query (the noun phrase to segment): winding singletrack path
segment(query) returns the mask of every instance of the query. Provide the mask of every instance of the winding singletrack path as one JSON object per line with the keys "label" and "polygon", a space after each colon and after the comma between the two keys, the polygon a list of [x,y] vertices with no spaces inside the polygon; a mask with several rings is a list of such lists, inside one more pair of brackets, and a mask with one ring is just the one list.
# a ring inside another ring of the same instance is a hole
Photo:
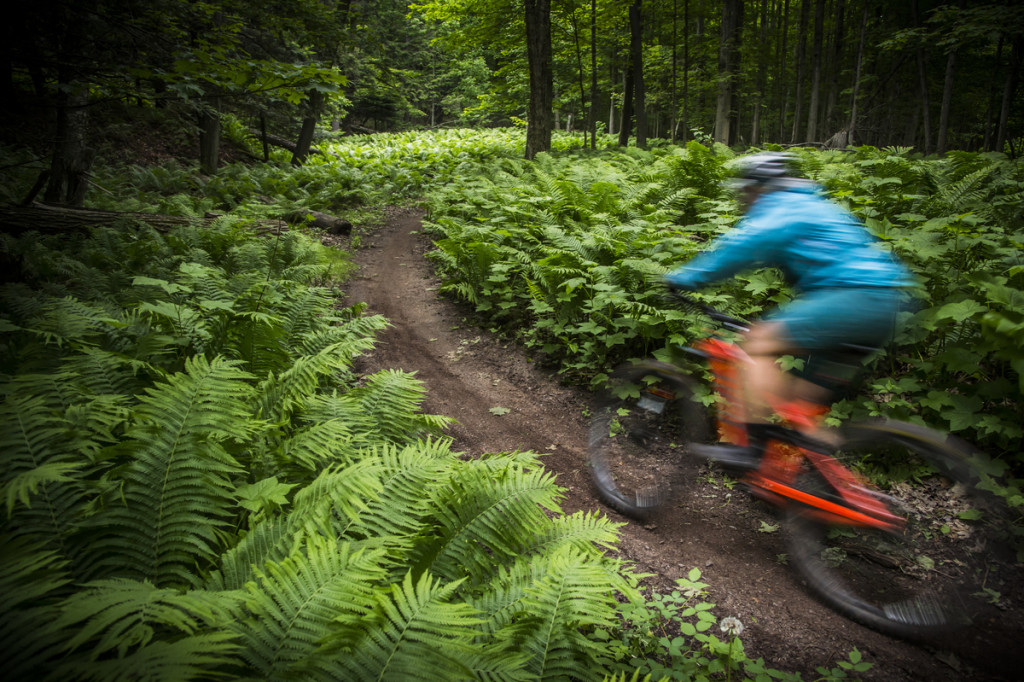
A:
{"label": "winding singletrack path", "polygon": [[[719,617],[737,616],[746,627],[742,636],[748,656],[765,658],[770,667],[802,674],[805,680],[819,679],[816,666],[833,667],[856,647],[873,666],[861,679],[883,681],[1024,680],[1024,637],[994,621],[945,641],[909,643],[878,634],[834,613],[804,589],[794,569],[785,565],[782,532],[763,532],[776,522],[767,508],[720,483],[710,486],[699,504],[678,504],[647,525],[630,523],[621,529],[620,552],[638,571],[654,574],[649,583],[664,590],[695,567],[701,568]],[[360,360],[361,372],[393,367],[416,373],[429,391],[422,411],[454,417],[459,422],[449,430],[455,450],[470,455],[526,449],[548,454],[544,460],[565,490],[564,511],[599,510],[618,521],[627,521],[599,504],[592,492],[585,466],[588,392],[559,384],[557,377],[534,366],[525,350],[469,323],[466,310],[437,294],[438,282],[425,255],[430,241],[421,234],[421,213],[397,212],[386,226],[363,236],[363,246],[354,254],[359,273],[345,286],[349,302],[367,302],[368,312],[384,314],[393,325],[380,336],[377,349]]]}

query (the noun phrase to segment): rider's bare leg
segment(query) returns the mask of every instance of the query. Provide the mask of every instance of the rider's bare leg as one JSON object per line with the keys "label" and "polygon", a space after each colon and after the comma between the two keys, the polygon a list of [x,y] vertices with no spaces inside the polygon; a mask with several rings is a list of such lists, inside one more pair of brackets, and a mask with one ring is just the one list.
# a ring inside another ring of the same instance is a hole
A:
{"label": "rider's bare leg", "polygon": [[750,358],[749,362],[741,366],[742,381],[744,388],[747,420],[752,423],[767,423],[772,415],[771,398],[778,400],[790,400],[793,396],[793,377],[782,371],[776,361],[781,356],[792,352],[791,345],[784,337],[785,328],[782,322],[768,322],[754,323],[740,345]]}
{"label": "rider's bare leg", "polygon": [[[741,370],[745,396],[747,420],[752,423],[768,423],[773,413],[771,400],[786,401],[801,399],[822,403],[827,400],[828,392],[816,385],[782,370],[777,361],[780,356],[800,353],[786,337],[783,322],[768,321],[753,324],[741,345],[751,360]],[[837,437],[830,429],[821,428],[813,435],[824,442],[835,444]]]}

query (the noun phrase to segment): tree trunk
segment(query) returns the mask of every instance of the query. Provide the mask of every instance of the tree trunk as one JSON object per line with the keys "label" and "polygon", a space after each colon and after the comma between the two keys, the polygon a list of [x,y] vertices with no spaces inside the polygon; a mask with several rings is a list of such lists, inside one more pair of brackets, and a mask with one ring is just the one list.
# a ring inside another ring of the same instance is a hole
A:
{"label": "tree trunk", "polygon": [[633,77],[634,71],[630,59],[630,63],[624,71],[624,81],[623,104],[620,119],[620,127],[618,141],[618,145],[622,147],[628,146],[629,138],[632,132],[634,95],[633,97],[634,86]]}
{"label": "tree trunk", "polygon": [[1017,87],[1019,71],[1022,63],[1022,52],[1024,52],[1024,38],[1017,36],[1013,41],[1008,72],[1004,88],[1003,100],[1000,114],[999,125],[997,130],[995,150],[1003,153],[1007,140],[1007,127],[1010,111]]}
{"label": "tree trunk", "polygon": [[730,128],[732,107],[733,81],[735,77],[734,65],[736,29],[742,0],[724,0],[721,27],[721,40],[719,49],[718,72],[718,91],[716,109],[714,140],[728,145],[732,136]]}
{"label": "tree trunk", "polygon": [[990,81],[990,90],[986,115],[982,150],[987,151],[994,151],[993,141],[995,130],[995,125],[994,121],[995,113],[995,102],[998,90],[998,80],[996,77],[1002,72],[1002,56],[1005,39],[1005,35],[1000,34],[998,41],[994,63],[995,67],[992,72],[994,77]]}
{"label": "tree trunk", "polygon": [[633,77],[634,103],[633,107],[636,125],[636,147],[646,148],[647,133],[646,95],[643,74],[642,16],[641,11],[642,0],[634,0],[629,11],[629,16],[631,39],[631,49]]}
{"label": "tree trunk", "polygon": [[826,133],[837,119],[835,115],[839,94],[841,72],[844,67],[842,59],[845,42],[846,20],[846,0],[835,0],[835,29],[831,37],[831,43],[829,70],[829,85],[823,114],[820,121],[826,128]]}
{"label": "tree trunk", "polygon": [[814,34],[812,58],[812,75],[810,99],[809,105],[806,142],[813,142],[817,135],[818,116],[822,63],[822,52],[823,32],[824,10],[825,0],[816,0]]}
{"label": "tree trunk", "polygon": [[784,0],[780,9],[781,14],[776,24],[782,28],[776,32],[779,34],[777,52],[778,58],[776,68],[776,76],[775,80],[777,92],[776,98],[778,117],[778,134],[777,138],[780,142],[784,139],[789,100],[789,86],[788,71],[785,57],[787,50],[788,25],[789,13],[789,0]]}
{"label": "tree trunk", "polygon": [[681,120],[682,126],[682,135],[681,140],[685,142],[689,137],[689,68],[690,62],[689,39],[689,0],[684,0],[683,54],[683,97],[682,116]]}
{"label": "tree trunk", "polygon": [[758,67],[755,91],[753,98],[753,107],[751,123],[751,145],[758,146],[760,139],[761,115],[761,107],[764,95],[767,72],[768,51],[767,47],[768,41],[768,0],[762,0],[758,36]]}
{"label": "tree trunk", "polygon": [[[585,76],[582,59],[582,53],[580,45],[579,28],[575,8],[573,8],[570,18],[574,37],[578,69],[579,87],[581,114],[585,117],[583,130],[584,134],[584,148],[586,145],[587,134],[590,128],[589,114],[587,110],[586,99]],[[571,127],[572,118],[570,113],[570,125]]]}
{"label": "tree trunk", "polygon": [[78,207],[82,205],[88,185],[88,177],[95,152],[86,147],[86,140],[88,119],[87,108],[89,96],[87,84],[79,82],[62,82],[58,95],[58,104],[56,137],[49,175],[49,182],[43,199],[48,203]]}
{"label": "tree trunk", "polygon": [[[926,155],[931,152],[931,132],[929,87],[927,73],[927,55],[924,49],[919,47],[916,52],[918,71],[918,76],[922,109],[921,109],[924,132],[923,131],[924,141],[923,148]],[[915,27],[920,27],[920,23],[918,11],[918,0],[912,0],[912,14]]]}
{"label": "tree trunk", "polygon": [[941,105],[938,135],[936,147],[936,152],[941,155],[945,153],[947,149],[947,139],[950,111],[953,92],[953,84],[957,51],[954,47],[948,55],[945,74],[943,96]]}
{"label": "tree trunk", "polygon": [[727,143],[731,146],[738,144],[740,140],[740,99],[739,95],[740,79],[742,72],[742,31],[744,20],[745,0],[737,0],[736,5],[736,13],[734,23],[732,27],[733,33],[733,39],[730,44],[730,69],[732,76],[729,81],[729,138]]}
{"label": "tree trunk", "polygon": [[596,149],[596,143],[598,100],[597,55],[597,9],[596,4],[597,0],[591,0],[591,92],[590,115],[589,120],[591,135],[591,149]]}
{"label": "tree trunk", "polygon": [[799,139],[799,134],[801,122],[803,87],[805,78],[806,62],[806,45],[807,25],[809,18],[809,9],[811,0],[801,0],[801,7],[798,28],[798,39],[796,49],[796,59],[797,63],[796,84],[794,98],[794,118],[791,136],[791,143],[796,143]]}
{"label": "tree trunk", "polygon": [[863,9],[855,71],[852,96],[851,99],[851,113],[848,128],[848,144],[854,146],[858,112],[858,97],[860,88],[864,51],[868,13],[868,4],[865,3]]}
{"label": "tree trunk", "polygon": [[308,92],[308,101],[305,106],[306,114],[303,119],[301,128],[291,162],[293,166],[301,166],[305,159],[309,154],[316,126],[319,121],[324,105],[324,97],[323,93],[314,89]]}
{"label": "tree trunk", "polygon": [[215,175],[219,165],[219,152],[221,125],[218,111],[216,98],[213,98],[208,106],[203,106],[199,113],[200,135],[199,141],[200,145],[200,169],[203,174],[210,175]]}
{"label": "tree trunk", "polygon": [[525,0],[525,14],[530,96],[525,157],[532,160],[538,153],[550,151],[552,128],[553,85],[550,0]]}
{"label": "tree trunk", "polygon": [[670,117],[671,133],[671,141],[674,145],[677,141],[678,105],[678,95],[677,82],[678,60],[677,52],[678,40],[678,0],[673,0],[672,13],[672,41],[671,64],[671,94],[670,98],[671,106]]}

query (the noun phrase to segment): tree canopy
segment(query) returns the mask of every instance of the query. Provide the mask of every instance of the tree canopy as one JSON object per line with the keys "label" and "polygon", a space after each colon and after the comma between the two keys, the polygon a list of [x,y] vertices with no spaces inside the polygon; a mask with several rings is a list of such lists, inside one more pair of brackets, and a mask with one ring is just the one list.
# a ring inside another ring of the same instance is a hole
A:
{"label": "tree canopy", "polygon": [[106,102],[130,103],[140,107],[177,107],[195,122],[203,172],[216,173],[220,126],[224,113],[295,142],[294,161],[301,164],[318,129],[370,132],[448,125],[525,125],[538,133],[527,154],[545,150],[550,128],[619,134],[620,144],[651,139],[714,141],[740,147],[774,144],[843,148],[851,144],[912,147],[926,154],[954,149],[1018,153],[1024,128],[1019,80],[1024,42],[1024,9],[1005,2],[914,0],[908,3],[873,3],[868,0],[721,0],[302,0],[290,2],[220,0],[94,1],[48,0],[13,7],[3,46],[3,93],[9,114],[26,114],[42,106],[55,121],[47,200],[78,203],[91,158],[86,131],[88,114]]}

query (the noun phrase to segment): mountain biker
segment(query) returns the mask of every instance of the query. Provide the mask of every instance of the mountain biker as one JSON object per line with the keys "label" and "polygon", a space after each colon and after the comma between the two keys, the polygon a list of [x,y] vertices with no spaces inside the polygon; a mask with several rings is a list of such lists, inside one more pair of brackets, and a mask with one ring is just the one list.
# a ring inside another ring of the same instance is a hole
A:
{"label": "mountain biker", "polygon": [[[747,156],[732,184],[738,191],[743,217],[735,227],[714,242],[710,248],[664,278],[672,289],[695,290],[750,268],[767,266],[779,268],[797,293],[794,298],[751,326],[740,346],[750,358],[741,369],[750,446],[719,444],[692,447],[694,453],[738,466],[756,466],[760,458],[764,429],[773,412],[766,395],[778,401],[805,400],[825,404],[829,391],[811,381],[783,371],[776,362],[781,356],[816,354],[833,350],[845,343],[881,347],[892,337],[899,312],[906,308],[907,290],[914,282],[911,274],[893,255],[876,246],[876,240],[852,214],[825,197],[818,186],[789,172],[795,156],[787,153],[765,152]],[[834,438],[823,429],[817,435],[821,441],[831,442]]]}

